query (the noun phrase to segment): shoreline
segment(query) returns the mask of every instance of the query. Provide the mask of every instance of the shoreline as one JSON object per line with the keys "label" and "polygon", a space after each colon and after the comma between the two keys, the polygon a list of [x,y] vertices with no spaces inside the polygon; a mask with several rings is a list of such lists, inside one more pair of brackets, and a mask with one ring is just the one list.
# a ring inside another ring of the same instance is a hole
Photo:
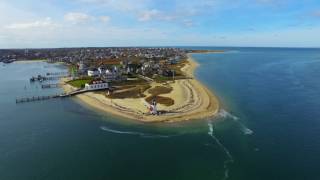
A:
{"label": "shoreline", "polygon": [[14,63],[28,63],[41,62],[46,62],[49,60],[18,60],[13,62]]}
{"label": "shoreline", "polygon": [[43,59],[44,60],[38,59],[40,60],[19,60],[12,62],[15,63],[31,63],[42,62],[46,62],[50,64],[61,64],[68,65],[64,62],[49,62],[49,60]]}
{"label": "shoreline", "polygon": [[[202,119],[212,117],[218,113],[219,109],[219,102],[216,96],[208,88],[195,78],[194,73],[195,69],[200,65],[191,57],[191,54],[188,54],[187,64],[183,67],[181,69],[184,73],[193,78],[191,79],[174,80],[175,82],[168,84],[173,88],[172,92],[162,95],[171,98],[175,101],[174,105],[167,107],[159,104],[157,109],[169,111],[168,113],[157,115],[151,115],[147,113],[146,100],[142,98],[109,99],[102,94],[98,94],[93,92],[89,92],[82,94],[76,95],[76,98],[80,100],[82,103],[100,111],[124,118],[136,120],[142,122],[154,123],[155,122],[175,122],[198,119]],[[62,79],[63,85],[62,87],[66,93],[75,89],[75,88],[65,83],[67,79]],[[152,88],[160,84],[158,83],[151,83]],[[146,91],[144,94],[149,95]]]}

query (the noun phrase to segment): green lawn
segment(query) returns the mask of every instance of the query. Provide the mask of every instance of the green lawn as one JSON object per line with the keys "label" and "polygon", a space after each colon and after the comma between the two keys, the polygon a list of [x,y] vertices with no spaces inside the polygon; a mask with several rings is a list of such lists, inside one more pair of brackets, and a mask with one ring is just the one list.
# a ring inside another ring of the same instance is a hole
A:
{"label": "green lawn", "polygon": [[87,82],[88,83],[89,83],[93,80],[91,79],[80,79],[76,80],[72,80],[67,83],[75,87],[79,88],[83,88]]}

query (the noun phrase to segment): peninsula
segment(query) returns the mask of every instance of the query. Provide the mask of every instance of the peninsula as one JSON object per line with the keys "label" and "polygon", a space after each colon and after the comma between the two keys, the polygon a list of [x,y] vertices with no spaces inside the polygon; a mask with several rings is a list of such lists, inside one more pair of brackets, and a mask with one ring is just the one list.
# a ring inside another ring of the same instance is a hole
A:
{"label": "peninsula", "polygon": [[[97,109],[114,115],[146,122],[172,122],[196,119],[201,119],[214,116],[218,112],[219,106],[219,102],[212,92],[194,78],[194,71],[199,64],[193,60],[190,53],[178,50],[174,57],[162,57],[157,60],[153,58],[146,60],[137,59],[133,60],[122,59],[122,60],[115,59],[107,61],[87,70],[87,77],[74,80],[64,79],[63,84],[65,92],[71,92],[85,86],[90,87],[89,83],[99,84],[92,79],[101,80],[100,82],[109,82],[109,89],[89,92],[77,95],[77,98],[86,104]],[[101,72],[105,72],[104,78],[100,76]],[[80,70],[84,65],[79,63]],[[121,77],[119,77],[119,71],[121,71]],[[165,50],[165,52],[170,52],[170,50]]]}
{"label": "peninsula", "polygon": [[[133,119],[145,122],[172,122],[196,119],[201,119],[214,116],[218,112],[219,106],[219,102],[212,92],[194,78],[193,72],[198,65],[189,54],[187,61],[181,65],[181,72],[185,74],[188,78],[185,78],[174,80],[143,82],[134,85],[130,83],[126,85],[116,86],[115,84],[112,94],[107,92],[89,92],[77,95],[79,99],[90,106],[102,111],[126,118]],[[66,79],[63,87],[66,92],[74,91],[76,88],[69,83],[73,81],[66,81]],[[157,114],[153,114],[150,108],[151,100],[155,100],[157,104]]]}
{"label": "peninsula", "polygon": [[219,53],[224,51],[218,50],[189,50],[178,48],[69,48],[63,49],[31,49],[3,50],[1,60],[6,61],[37,60],[42,58],[50,63],[63,62],[69,69],[69,76],[62,78],[60,83],[66,94],[61,96],[75,95],[80,100],[86,104],[96,109],[122,117],[147,122],[172,122],[189,120],[194,119],[201,119],[214,116],[219,111],[219,102],[213,93],[196,79],[194,75],[194,70],[200,65],[192,59],[192,53]]}

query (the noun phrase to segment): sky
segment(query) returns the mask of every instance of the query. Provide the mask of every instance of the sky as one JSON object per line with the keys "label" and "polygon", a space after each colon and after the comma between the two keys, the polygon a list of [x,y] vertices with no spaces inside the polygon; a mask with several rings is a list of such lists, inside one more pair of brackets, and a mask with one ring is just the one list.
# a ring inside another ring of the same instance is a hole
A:
{"label": "sky", "polygon": [[63,47],[99,47],[122,46],[235,46],[258,47],[320,47],[320,0],[314,0],[40,0],[0,0],[0,48],[40,48]]}

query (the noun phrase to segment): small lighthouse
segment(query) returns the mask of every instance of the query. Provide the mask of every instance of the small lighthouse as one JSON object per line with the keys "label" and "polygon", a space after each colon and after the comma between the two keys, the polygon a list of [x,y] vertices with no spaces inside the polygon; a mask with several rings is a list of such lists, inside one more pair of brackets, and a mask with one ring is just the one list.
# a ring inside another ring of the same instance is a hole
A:
{"label": "small lighthouse", "polygon": [[153,99],[149,108],[151,114],[156,115],[158,114],[157,109],[157,104],[155,99]]}

